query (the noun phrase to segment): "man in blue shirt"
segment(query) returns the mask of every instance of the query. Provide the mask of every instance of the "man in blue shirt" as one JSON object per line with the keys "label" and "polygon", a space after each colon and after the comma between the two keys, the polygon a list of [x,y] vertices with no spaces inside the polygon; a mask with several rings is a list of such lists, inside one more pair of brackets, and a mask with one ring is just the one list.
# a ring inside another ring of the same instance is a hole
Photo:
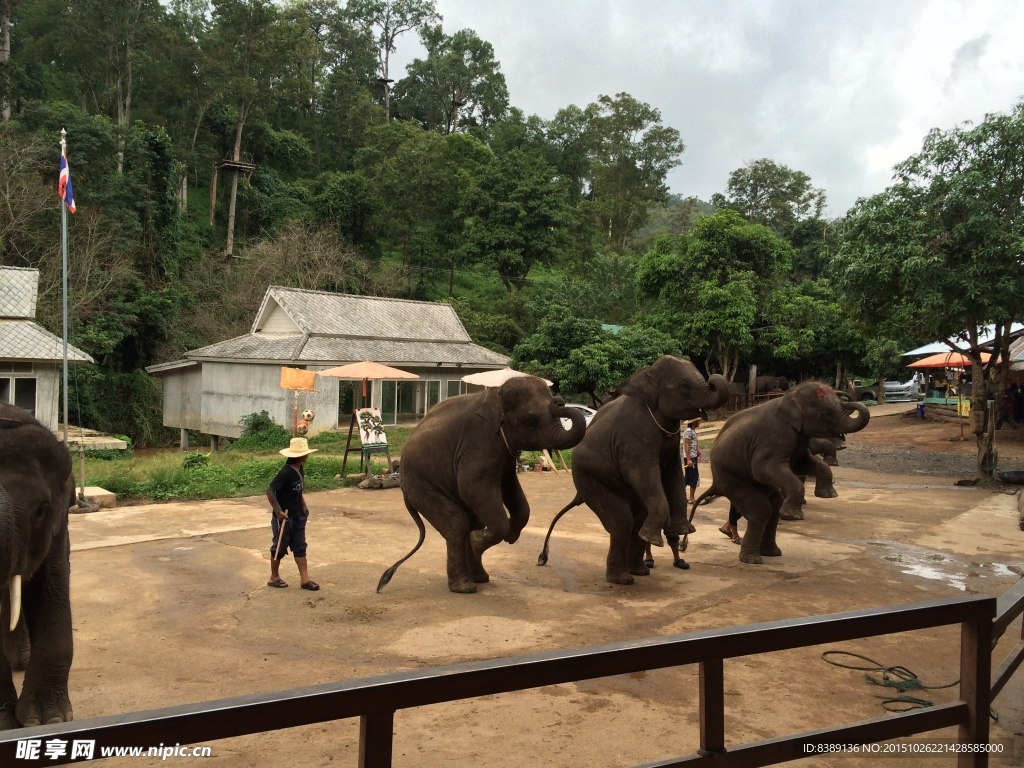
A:
{"label": "man in blue shirt", "polygon": [[291,549],[299,571],[301,588],[312,591],[319,590],[319,585],[310,579],[307,570],[305,529],[309,511],[303,496],[304,471],[303,466],[309,455],[319,449],[309,449],[307,439],[299,437],[291,440],[289,448],[278,451],[288,460],[267,489],[267,497],[273,510],[271,556],[271,580],[267,582],[269,587],[282,588],[289,586],[279,575],[280,559]]}

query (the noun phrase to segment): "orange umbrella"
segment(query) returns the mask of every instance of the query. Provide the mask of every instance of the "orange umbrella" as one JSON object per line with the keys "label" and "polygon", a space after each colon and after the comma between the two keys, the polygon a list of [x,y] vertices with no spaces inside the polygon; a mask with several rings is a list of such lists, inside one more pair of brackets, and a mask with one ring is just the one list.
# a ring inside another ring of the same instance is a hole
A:
{"label": "orange umbrella", "polygon": [[316,372],[320,375],[333,377],[341,379],[362,380],[363,384],[363,396],[367,394],[367,381],[371,379],[387,380],[410,379],[420,379],[418,375],[381,364],[365,360],[360,362],[340,366]]}
{"label": "orange umbrella", "polygon": [[[907,368],[924,369],[942,369],[946,368],[961,369],[970,367],[971,363],[971,359],[962,353],[949,351],[948,353],[939,353],[927,357],[908,365]],[[982,363],[988,362],[991,354],[983,352],[980,355]]]}

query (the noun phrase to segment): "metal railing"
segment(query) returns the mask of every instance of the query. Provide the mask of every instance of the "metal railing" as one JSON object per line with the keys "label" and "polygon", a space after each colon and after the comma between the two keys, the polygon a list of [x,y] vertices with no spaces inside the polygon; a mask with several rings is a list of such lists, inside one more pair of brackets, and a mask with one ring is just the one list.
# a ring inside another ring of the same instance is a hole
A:
{"label": "metal railing", "polygon": [[[572,682],[692,664],[699,664],[700,737],[698,753],[650,764],[647,768],[698,765],[722,767],[765,766],[808,756],[807,745],[870,743],[956,726],[963,744],[988,745],[990,701],[1024,658],[1024,641],[997,673],[995,686],[990,684],[992,641],[1024,608],[1024,581],[1001,598],[969,596],[756,624],[434,668],[297,689],[0,733],[0,765],[64,764],[71,757],[14,762],[17,741],[31,739],[95,740],[97,758],[102,746],[180,743],[192,744],[353,717],[360,717],[359,767],[391,768],[395,712],[400,710]],[[840,726],[726,747],[723,659],[732,658],[956,624],[961,626],[960,684],[959,701]],[[958,766],[988,766],[985,752],[962,752]],[[493,765],[501,765],[504,757],[496,750]]]}

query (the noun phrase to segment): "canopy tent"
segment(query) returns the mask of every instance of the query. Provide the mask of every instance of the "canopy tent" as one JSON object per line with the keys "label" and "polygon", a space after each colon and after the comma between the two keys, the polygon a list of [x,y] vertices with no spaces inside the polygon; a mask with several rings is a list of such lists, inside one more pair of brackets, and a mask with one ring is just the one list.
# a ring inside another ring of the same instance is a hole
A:
{"label": "canopy tent", "polygon": [[[932,355],[949,351],[949,345],[951,344],[960,350],[965,351],[970,348],[970,343],[958,337],[949,337],[948,342],[938,341],[925,345],[904,353],[902,357],[912,357],[922,355]],[[978,340],[980,346],[990,345],[994,338],[994,325],[978,327]],[[1011,335],[1017,335],[1024,331],[1024,323],[1013,323],[1010,330]]]}
{"label": "canopy tent", "polygon": [[[970,358],[959,352],[948,351],[943,353],[935,354],[910,364],[906,367],[916,369],[963,369],[968,367],[972,364]],[[986,363],[990,358],[989,353],[980,353],[982,363]]]}
{"label": "canopy tent", "polygon": [[[420,379],[419,375],[367,360],[335,367],[318,372],[319,375],[342,379],[362,381],[362,393],[365,398],[367,392],[367,384],[369,380],[395,380]],[[356,410],[353,410],[342,465],[342,474],[347,470],[347,460],[350,449],[352,433],[358,427]],[[361,468],[366,452],[362,450],[360,464]],[[374,411],[379,419],[380,411]],[[369,469],[367,460],[367,471]],[[390,464],[390,454],[388,456]]]}
{"label": "canopy tent", "polygon": [[[508,368],[479,372],[462,377],[462,381],[468,384],[489,387],[498,387],[513,378],[531,376],[531,374],[521,372]],[[552,381],[538,377],[550,387],[553,383]]]}

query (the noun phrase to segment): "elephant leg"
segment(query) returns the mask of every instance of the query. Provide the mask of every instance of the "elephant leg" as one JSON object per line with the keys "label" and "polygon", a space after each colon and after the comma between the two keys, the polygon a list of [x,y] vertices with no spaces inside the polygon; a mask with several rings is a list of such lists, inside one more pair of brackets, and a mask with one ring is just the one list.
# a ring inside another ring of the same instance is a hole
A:
{"label": "elephant leg", "polygon": [[[0,731],[19,728],[20,724],[15,715],[15,710],[18,699],[18,693],[13,681],[12,668],[5,653],[0,658]],[[8,630],[4,626],[0,631],[3,635],[6,644]],[[5,604],[4,620],[6,620],[7,613]]]}
{"label": "elephant leg", "polygon": [[629,468],[625,476],[626,481],[646,512],[646,517],[641,526],[639,533],[640,538],[655,546],[663,546],[662,529],[669,517],[669,504],[662,483],[660,466],[643,464]]}
{"label": "elephant leg", "polygon": [[769,496],[763,491],[748,484],[733,483],[722,487],[729,487],[728,497],[730,501],[747,521],[746,529],[742,539],[739,557],[741,562],[752,564],[762,564],[762,544],[774,516],[777,522]]}
{"label": "elephant leg", "polygon": [[[754,466],[754,480],[764,487],[777,489],[786,497],[781,508],[781,518],[785,520],[797,520],[805,519],[801,508],[806,502],[803,480],[797,476],[801,473],[799,461],[796,468],[791,468],[788,461],[768,462]],[[812,469],[805,474],[811,474],[816,470]]]}
{"label": "elephant leg", "polygon": [[50,555],[30,582],[23,586],[23,607],[31,645],[31,655],[26,669],[23,686],[16,708],[17,720],[27,727],[74,720],[68,689],[68,680],[73,654],[72,626],[69,593],[69,547],[65,532],[63,542],[55,541]]}
{"label": "elephant leg", "polygon": [[473,534],[477,532],[475,531],[465,538],[465,554],[469,575],[472,581],[476,584],[489,582],[489,575],[483,567],[482,562],[481,555],[476,552],[473,545]]}
{"label": "elephant leg", "polygon": [[838,496],[833,484],[833,474],[826,462],[819,459],[815,456],[809,454],[806,459],[799,462],[800,469],[795,468],[796,472],[801,472],[804,467],[811,467],[811,473],[815,478],[815,487],[814,496],[821,498],[834,498]]}
{"label": "elephant leg", "polygon": [[14,632],[3,630],[3,652],[11,667],[15,671],[24,671],[28,665],[31,647],[24,613],[23,611]]}
{"label": "elephant leg", "polygon": [[455,500],[424,484],[417,484],[415,492],[407,494],[406,501],[431,523],[445,540],[447,549],[446,570],[450,591],[458,593],[473,593],[478,589],[470,573],[468,556],[471,526],[469,513]]}
{"label": "elephant leg", "polygon": [[[510,523],[502,498],[501,487],[498,483],[488,482],[487,478],[463,481],[460,476],[460,494],[471,511],[483,525],[483,529],[474,530],[470,535],[470,544],[472,552],[469,560],[474,580],[479,579],[490,580],[482,565],[482,557],[486,550],[504,540],[508,540],[510,535]],[[523,514],[520,507],[519,514]]]}
{"label": "elephant leg", "polygon": [[763,532],[759,551],[759,555],[773,557],[781,556],[782,553],[776,542],[778,525],[780,518],[780,511],[784,501],[783,495],[779,491],[775,490],[768,496],[772,512]]}
{"label": "elephant leg", "polygon": [[687,533],[693,533],[697,530],[689,523],[687,495],[684,475],[679,461],[674,461],[668,466],[663,468],[662,480],[669,509],[669,521],[668,530],[671,534],[680,536]]}
{"label": "elephant leg", "polygon": [[530,514],[530,507],[516,474],[515,467],[502,476],[501,494],[503,503],[509,514],[509,529],[505,540],[511,544],[516,542],[529,520]]}
{"label": "elephant leg", "polygon": [[630,505],[632,517],[632,526],[627,543],[626,561],[629,574],[644,576],[649,575],[650,571],[644,562],[646,550],[646,542],[640,538],[639,533],[646,515],[646,511],[639,500],[633,499]]}
{"label": "elephant leg", "polygon": [[615,495],[608,487],[581,474],[572,478],[577,485],[577,491],[585,504],[593,510],[611,539],[608,545],[608,554],[603,577],[612,584],[634,584],[629,565],[630,548],[632,540],[637,538],[636,532],[640,524],[634,525],[633,513],[626,499]]}

